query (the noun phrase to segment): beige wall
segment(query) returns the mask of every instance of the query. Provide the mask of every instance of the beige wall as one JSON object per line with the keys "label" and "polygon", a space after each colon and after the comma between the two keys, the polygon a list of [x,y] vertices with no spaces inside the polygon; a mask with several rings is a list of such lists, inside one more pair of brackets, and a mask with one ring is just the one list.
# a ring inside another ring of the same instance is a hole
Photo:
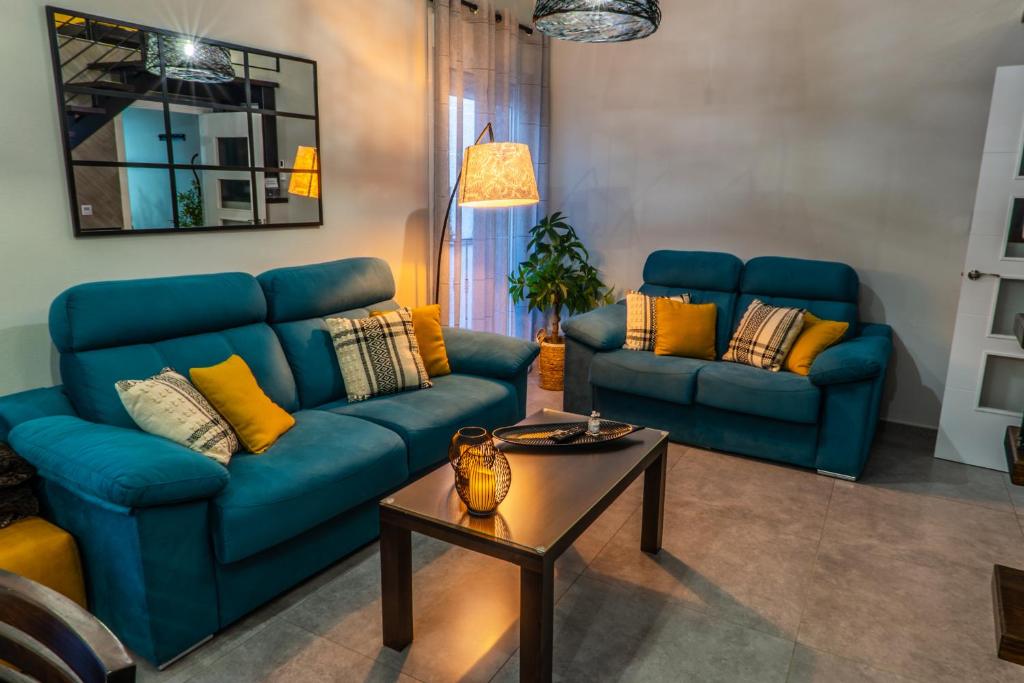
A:
{"label": "beige wall", "polygon": [[0,368],[0,394],[55,382],[53,352],[45,323],[49,303],[64,287],[84,281],[232,270],[259,272],[267,268],[361,255],[381,256],[390,262],[399,281],[399,299],[412,304],[425,300],[428,183],[425,0],[216,0],[78,0],[75,9],[311,58],[318,61],[325,210],[324,228],[215,235],[72,238],[43,0],[19,0],[4,4],[4,21],[0,33],[0,59],[6,65],[0,114]]}
{"label": "beige wall", "polygon": [[893,324],[897,335],[895,365],[885,412],[889,419],[932,426],[937,424],[995,67],[1024,62],[1024,32],[1018,0],[666,0],[661,31],[647,40],[617,45],[554,44],[552,62],[552,208],[566,211],[581,231],[609,281],[621,287],[638,285],[645,255],[658,248],[731,251],[743,258],[772,254],[846,261],[862,275],[863,318]]}

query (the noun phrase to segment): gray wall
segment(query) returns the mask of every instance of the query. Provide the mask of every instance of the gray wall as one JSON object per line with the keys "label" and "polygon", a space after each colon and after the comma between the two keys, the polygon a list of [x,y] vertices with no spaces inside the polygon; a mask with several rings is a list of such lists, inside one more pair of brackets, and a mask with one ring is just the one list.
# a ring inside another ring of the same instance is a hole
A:
{"label": "gray wall", "polygon": [[46,323],[48,304],[65,287],[83,281],[231,270],[259,272],[267,268],[360,255],[381,256],[389,261],[399,279],[399,300],[412,304],[425,300],[428,182],[427,178],[426,0],[216,0],[77,0],[74,9],[317,59],[319,65],[325,228],[249,233],[73,239],[72,234],[43,0],[13,0],[3,3],[4,22],[0,30],[0,59],[5,66],[0,126],[0,394],[52,383],[57,378]]}
{"label": "gray wall", "polygon": [[731,251],[743,258],[772,254],[838,260],[852,264],[862,276],[862,318],[894,325],[897,350],[885,413],[890,420],[937,426],[995,67],[1024,62],[1024,38],[1020,0],[664,0],[662,29],[650,39],[618,45],[579,45],[555,41],[552,59],[551,208],[565,210],[584,236],[609,282],[623,288],[639,285],[644,257],[657,248]]}

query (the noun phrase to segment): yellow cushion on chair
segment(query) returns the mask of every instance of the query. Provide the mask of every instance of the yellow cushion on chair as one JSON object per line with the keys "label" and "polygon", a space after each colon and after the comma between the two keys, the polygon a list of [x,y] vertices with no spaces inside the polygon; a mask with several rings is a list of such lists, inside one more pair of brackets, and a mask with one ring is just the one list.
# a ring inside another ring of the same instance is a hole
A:
{"label": "yellow cushion on chair", "polygon": [[690,304],[664,298],[660,298],[655,301],[657,321],[654,350],[656,355],[664,355],[686,357],[707,360],[715,360],[716,356],[715,348],[717,311],[717,304]]}
{"label": "yellow cushion on chair", "polygon": [[242,442],[250,452],[258,454],[264,452],[295,424],[295,419],[286,411],[275,403],[263,392],[251,370],[242,358],[237,355],[233,355],[220,364],[204,368],[191,368],[190,373],[192,382],[208,401],[232,426]]}
{"label": "yellow cushion on chair", "polygon": [[[439,303],[410,309],[413,323],[414,333],[425,368],[429,377],[436,377],[451,374],[450,366],[444,341],[440,319],[441,309]],[[389,312],[375,310],[370,313],[376,316]]]}
{"label": "yellow cushion on chair", "polygon": [[86,598],[81,565],[75,541],[67,532],[38,517],[28,517],[0,530],[0,568],[25,577],[59,592],[85,608]]}
{"label": "yellow cushion on chair", "polygon": [[784,369],[799,375],[808,375],[812,364],[818,355],[841,339],[849,328],[849,323],[823,320],[808,312],[804,313],[804,324],[801,331],[784,362]]}

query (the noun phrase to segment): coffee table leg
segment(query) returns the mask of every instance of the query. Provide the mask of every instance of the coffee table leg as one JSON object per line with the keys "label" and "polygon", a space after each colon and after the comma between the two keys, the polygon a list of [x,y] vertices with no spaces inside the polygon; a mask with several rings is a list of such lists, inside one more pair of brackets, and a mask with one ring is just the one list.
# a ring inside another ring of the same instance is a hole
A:
{"label": "coffee table leg", "polygon": [[401,651],[413,640],[411,543],[411,532],[407,529],[396,526],[381,520],[380,539],[380,548],[382,603],[383,642],[387,647]]}
{"label": "coffee table leg", "polygon": [[667,447],[645,471],[644,478],[642,517],[641,550],[645,552],[655,554],[660,551],[662,542],[665,490],[667,467]]}
{"label": "coffee table leg", "polygon": [[547,566],[540,573],[521,567],[520,656],[520,680],[525,681],[546,683],[552,680],[553,626],[553,567]]}

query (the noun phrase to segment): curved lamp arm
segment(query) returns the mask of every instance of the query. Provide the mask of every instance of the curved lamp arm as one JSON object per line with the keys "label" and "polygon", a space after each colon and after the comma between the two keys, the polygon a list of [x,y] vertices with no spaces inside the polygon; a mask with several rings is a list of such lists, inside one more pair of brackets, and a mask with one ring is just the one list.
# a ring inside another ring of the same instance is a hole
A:
{"label": "curved lamp arm", "polygon": [[[447,233],[451,212],[462,178],[461,169],[455,183],[448,202],[444,218],[438,249],[435,273],[434,303],[439,303],[440,271],[444,252],[445,240]],[[494,136],[492,123],[488,122],[475,140],[474,145],[479,144],[486,134],[490,142],[494,142]]]}

